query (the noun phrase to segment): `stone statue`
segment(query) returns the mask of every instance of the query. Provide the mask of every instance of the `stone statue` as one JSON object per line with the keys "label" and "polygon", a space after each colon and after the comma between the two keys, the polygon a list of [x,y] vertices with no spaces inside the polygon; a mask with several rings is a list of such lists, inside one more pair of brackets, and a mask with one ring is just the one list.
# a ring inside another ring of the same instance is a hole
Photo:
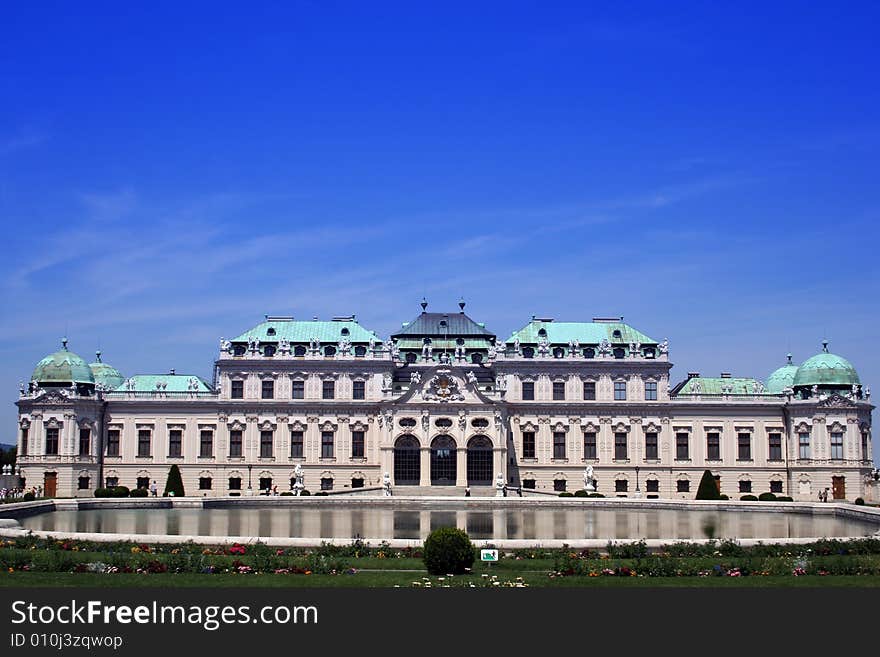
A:
{"label": "stone statue", "polygon": [[372,335],[369,340],[369,351],[372,352],[374,351],[376,342],[375,338]]}
{"label": "stone statue", "polygon": [[478,381],[476,375],[472,372],[474,371],[468,371],[466,375],[466,379],[468,384],[470,384],[477,385]]}
{"label": "stone statue", "polygon": [[448,353],[444,351],[440,356],[440,362],[443,364],[449,364],[450,362],[450,357]]}
{"label": "stone statue", "polygon": [[496,497],[501,497],[505,496],[506,484],[504,478],[503,473],[499,472],[496,477],[495,482],[496,493]]}
{"label": "stone statue", "polygon": [[460,361],[466,359],[466,351],[464,345],[456,345],[455,352],[455,356],[456,360]]}
{"label": "stone statue", "polygon": [[860,386],[857,384],[853,384],[852,387],[852,399],[858,399],[860,390]]}
{"label": "stone statue", "polygon": [[754,386],[754,393],[756,394],[760,394],[764,392],[765,388],[763,382],[756,380]]}
{"label": "stone statue", "polygon": [[637,341],[630,344],[630,353],[631,357],[638,357],[641,353],[641,342]]}
{"label": "stone statue", "polygon": [[20,381],[19,387],[20,391],[20,396],[24,396],[26,394],[26,390],[25,385],[23,381]]}
{"label": "stone statue", "polygon": [[388,472],[385,472],[383,476],[382,483],[383,496],[388,497],[392,496],[392,485],[391,478]]}
{"label": "stone statue", "polygon": [[870,400],[871,395],[871,391],[870,387],[867,387],[866,385],[864,394],[866,400]]}
{"label": "stone statue", "polygon": [[347,338],[341,338],[338,343],[338,351],[340,355],[348,355],[351,347],[351,341]]}
{"label": "stone statue", "polygon": [[312,337],[310,340],[310,350],[314,353],[319,352],[320,348],[320,342],[317,337]]}
{"label": "stone statue", "polygon": [[29,383],[29,390],[31,394],[36,394],[39,389],[39,385],[37,381],[31,380]]}
{"label": "stone statue", "polygon": [[658,350],[660,354],[667,354],[669,350],[669,345],[668,338],[665,338],[658,346]]}
{"label": "stone statue", "polygon": [[697,380],[694,384],[692,390],[693,390],[693,394],[701,394],[702,392],[702,386],[701,381]]}
{"label": "stone statue", "polygon": [[228,353],[231,349],[231,342],[221,337],[220,340],[220,349],[221,353]]}
{"label": "stone statue", "polygon": [[599,344],[599,351],[600,355],[606,356],[610,356],[612,351],[611,344],[607,338],[602,338]]}
{"label": "stone statue", "polygon": [[514,341],[514,353],[516,354],[520,354],[521,352],[521,345],[520,340],[517,336]]}
{"label": "stone statue", "polygon": [[467,424],[466,412],[463,410],[459,410],[459,417],[458,421],[460,429],[464,430],[466,428]]}
{"label": "stone statue", "polygon": [[421,380],[421,376],[419,372],[417,371],[413,371],[410,376],[410,383],[413,385],[417,385],[419,384]]}
{"label": "stone statue", "polygon": [[818,395],[818,385],[813,385],[811,389],[811,393],[813,397],[817,397]]}
{"label": "stone statue", "polygon": [[506,392],[506,379],[504,375],[496,375],[495,387],[497,392]]}
{"label": "stone statue", "polygon": [[423,430],[427,432],[430,428],[430,415],[428,411],[424,410],[421,417],[422,422]]}
{"label": "stone statue", "polygon": [[548,356],[550,349],[549,341],[546,336],[539,337],[538,346],[538,352],[540,356]]}
{"label": "stone statue", "polygon": [[297,463],[294,470],[294,483],[293,488],[294,496],[300,496],[305,487],[304,486],[304,476],[303,469],[300,463]]}
{"label": "stone statue", "polygon": [[289,354],[291,349],[290,341],[286,339],[280,339],[279,342],[279,351],[283,354]]}
{"label": "stone statue", "polygon": [[432,347],[431,343],[425,343],[423,346],[422,353],[423,361],[427,362],[433,360],[432,351]]}
{"label": "stone statue", "polygon": [[77,393],[77,387],[75,382],[71,382],[69,389],[69,395],[74,397]]}
{"label": "stone statue", "polygon": [[392,387],[392,375],[387,372],[383,374],[383,391],[390,391]]}
{"label": "stone statue", "polygon": [[591,492],[595,491],[594,478],[594,470],[591,464],[585,468],[584,475],[584,491]]}

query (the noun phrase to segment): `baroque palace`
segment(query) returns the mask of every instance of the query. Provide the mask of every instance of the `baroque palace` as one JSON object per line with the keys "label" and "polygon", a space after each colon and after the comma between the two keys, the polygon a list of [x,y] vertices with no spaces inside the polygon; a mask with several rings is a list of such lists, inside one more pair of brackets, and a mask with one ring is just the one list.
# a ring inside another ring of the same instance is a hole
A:
{"label": "baroque palace", "polygon": [[684,381],[671,385],[668,341],[655,341],[617,318],[596,318],[589,322],[562,322],[536,317],[504,340],[463,312],[429,313],[423,300],[421,314],[385,341],[359,324],[353,315],[324,321],[272,316],[232,340],[222,339],[212,381],[176,372],[125,377],[99,357],[89,365],[66,346],[39,362],[19,398],[18,463],[26,486],[42,486],[46,496],[92,496],[98,486],[163,487],[172,464],[179,464],[188,495],[231,496],[291,490],[299,463],[307,490],[337,492],[378,486],[388,472],[396,493],[486,493],[500,473],[509,486],[549,493],[584,488],[585,468],[592,465],[596,490],[606,496],[693,497],[704,469],[712,470],[721,491],[732,498],[769,491],[810,501],[827,488],[835,500],[866,496],[873,467],[870,393],[849,361],[823,349],[799,365],[789,360],[763,380],[689,373]]}

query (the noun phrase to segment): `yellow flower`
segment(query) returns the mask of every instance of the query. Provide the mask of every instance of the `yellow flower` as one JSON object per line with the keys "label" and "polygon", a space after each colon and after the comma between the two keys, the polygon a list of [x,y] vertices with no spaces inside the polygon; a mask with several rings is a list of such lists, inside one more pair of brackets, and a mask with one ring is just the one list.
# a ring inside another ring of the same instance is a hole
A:
{"label": "yellow flower", "polygon": [[131,553],[135,554],[140,552],[141,551],[139,547],[135,546],[131,548]]}

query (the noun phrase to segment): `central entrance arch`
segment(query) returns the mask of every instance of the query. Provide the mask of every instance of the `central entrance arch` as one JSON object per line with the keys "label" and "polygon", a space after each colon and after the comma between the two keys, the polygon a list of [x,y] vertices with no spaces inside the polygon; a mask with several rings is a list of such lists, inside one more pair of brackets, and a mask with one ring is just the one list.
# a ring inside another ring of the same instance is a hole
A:
{"label": "central entrance arch", "polygon": [[467,446],[467,483],[471,486],[487,486],[492,484],[493,480],[493,450],[491,441],[486,436],[475,436],[470,439]]}
{"label": "central entrance arch", "polygon": [[431,444],[430,465],[431,485],[438,486],[452,486],[456,485],[457,465],[456,443],[449,435],[442,435],[435,438]]}
{"label": "central entrance arch", "polygon": [[394,446],[394,485],[419,485],[421,472],[420,453],[420,444],[417,438],[410,434],[404,434],[397,439]]}

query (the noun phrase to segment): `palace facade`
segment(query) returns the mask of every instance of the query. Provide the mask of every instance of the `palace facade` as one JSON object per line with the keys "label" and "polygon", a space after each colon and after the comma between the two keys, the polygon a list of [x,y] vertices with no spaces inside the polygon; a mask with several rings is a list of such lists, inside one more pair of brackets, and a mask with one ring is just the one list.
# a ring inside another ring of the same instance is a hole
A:
{"label": "palace facade", "polygon": [[221,339],[212,381],[176,372],[125,377],[99,358],[90,365],[66,347],[40,361],[17,401],[19,413],[18,464],[26,486],[42,486],[47,496],[92,496],[99,486],[147,487],[154,480],[162,491],[172,464],[179,465],[187,495],[232,496],[291,490],[296,465],[301,465],[307,490],[336,492],[378,486],[387,471],[395,492],[488,493],[499,472],[510,486],[550,493],[583,489],[586,466],[592,466],[597,491],[607,496],[693,498],[704,469],[713,472],[721,491],[732,499],[767,491],[811,501],[826,487],[835,500],[869,496],[872,462],[870,390],[863,388],[853,365],[827,348],[800,364],[785,362],[764,381],[722,373],[718,378],[688,372],[687,379],[671,386],[668,342],[653,339],[617,318],[595,318],[590,322],[560,322],[536,316],[504,340],[463,312],[431,313],[423,301],[421,314],[384,341],[350,316],[321,321],[272,316],[232,340]]}

